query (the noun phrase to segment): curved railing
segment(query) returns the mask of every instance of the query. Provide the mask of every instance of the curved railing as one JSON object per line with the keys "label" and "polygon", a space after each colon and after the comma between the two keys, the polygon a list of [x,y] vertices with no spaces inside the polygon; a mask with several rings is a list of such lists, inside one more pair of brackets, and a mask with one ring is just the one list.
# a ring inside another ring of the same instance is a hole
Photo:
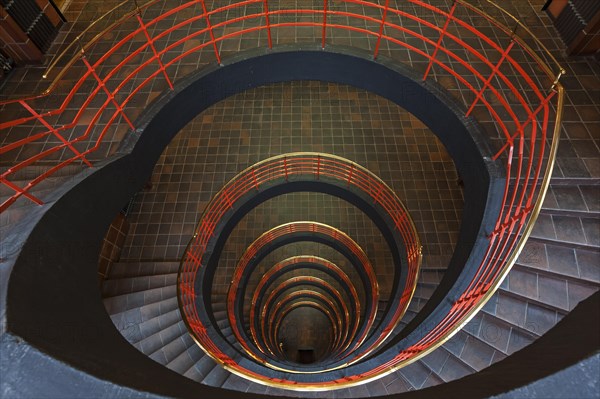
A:
{"label": "curved railing", "polygon": [[[365,292],[371,292],[371,307],[366,310],[365,318],[366,322],[361,334],[356,338],[353,347],[355,351],[363,343],[375,320],[378,308],[379,296],[379,290],[377,278],[373,267],[364,251],[353,239],[343,232],[330,226],[315,222],[299,221],[288,223],[275,227],[264,233],[249,245],[241,257],[233,274],[231,283],[227,298],[228,317],[234,335],[248,354],[253,358],[259,360],[269,367],[278,368],[261,358],[259,353],[255,353],[247,344],[238,326],[236,318],[241,316],[237,314],[235,307],[242,274],[246,272],[248,264],[260,249],[267,247],[276,240],[289,234],[300,233],[320,234],[329,237],[348,249],[359,261],[369,281],[369,287],[365,287]],[[286,158],[289,168],[288,175],[291,176],[302,173],[295,162]],[[418,263],[413,263],[410,272],[417,274]],[[258,350],[265,354],[259,343],[255,341]],[[399,306],[404,306],[404,311],[408,305],[407,300]],[[399,321],[399,317],[392,320],[393,326]],[[273,268],[267,274],[276,272],[278,268]],[[279,369],[291,372],[295,371],[279,367]],[[409,285],[409,292],[414,289],[413,285]],[[327,267],[336,266],[326,262]],[[325,366],[320,371],[328,371]],[[416,277],[410,281],[417,282]],[[368,355],[364,350],[363,356]],[[294,258],[295,261],[303,258]],[[263,330],[261,335],[265,336]],[[285,267],[286,263],[280,266]]]}
{"label": "curved railing", "polygon": [[[331,323],[334,338],[329,348],[329,354],[334,354],[338,351],[342,333],[343,333],[342,316],[328,296],[313,290],[297,290],[287,295],[280,301],[276,303],[270,315],[266,321],[265,332],[266,341],[269,347],[276,348],[277,337],[279,332],[279,328],[284,317],[298,301],[294,302],[294,300],[298,300],[311,299],[311,301],[321,304],[326,313],[332,316]],[[279,356],[283,355],[281,349],[277,350]]]}
{"label": "curved railing", "polygon": [[[256,325],[260,325],[261,329],[265,326],[260,322],[265,319],[268,301],[274,296],[276,291],[272,291],[264,302],[260,300],[260,296],[264,289],[268,288],[267,282],[273,277],[284,272],[295,270],[296,265],[320,265],[327,270],[344,283],[343,285],[350,302],[352,310],[352,315],[351,319],[349,310],[345,307],[345,313],[346,325],[349,326],[346,332],[347,338],[344,340],[345,344],[344,351],[350,344],[357,332],[361,321],[361,305],[357,291],[347,274],[335,264],[323,258],[314,256],[295,256],[283,260],[272,267],[262,276],[256,287],[252,296],[249,318],[251,338],[259,350],[264,353],[265,351],[261,346],[259,340]],[[315,279],[315,277],[305,276],[293,277],[286,282],[286,286],[294,284],[298,278],[303,281],[308,278]],[[235,322],[230,319],[230,324],[234,326]],[[343,302],[342,296],[338,293],[339,299]],[[262,307],[261,311],[257,311],[257,307]],[[321,284],[325,285],[326,281],[323,280]],[[244,341],[242,336],[242,339],[238,338],[240,342]],[[266,335],[262,332],[263,337]]]}
{"label": "curved railing", "polygon": [[[209,10],[203,0],[189,0],[167,9],[164,1],[152,0],[124,15],[88,42],[73,45],[56,64],[64,66],[47,91],[40,95],[0,102],[1,112],[0,183],[5,199],[0,206],[0,212],[6,212],[17,201],[43,204],[43,198],[34,192],[36,186],[65,167],[88,167],[114,153],[120,140],[136,131],[135,119],[144,105],[159,92],[172,88],[190,72],[204,65],[226,62],[227,57],[218,46],[245,37],[257,38],[252,46],[274,47],[287,41],[285,32],[297,28],[313,28],[309,41],[324,47],[346,43],[337,32],[348,32],[368,38],[362,50],[370,50],[374,58],[385,57],[421,72],[424,81],[432,81],[444,86],[465,111],[465,115],[483,123],[496,150],[492,158],[504,163],[507,174],[501,208],[484,259],[471,283],[441,324],[419,342],[401,353],[377,372],[382,375],[425,355],[449,338],[481,308],[501,283],[519,254],[532,229],[547,189],[557,149],[564,92],[559,80],[564,71],[554,58],[525,26],[490,0],[480,0],[488,7],[489,13],[477,8],[467,0],[457,0],[437,6],[421,0],[408,0],[399,5],[389,1],[346,0],[313,2],[303,8],[285,8],[289,3],[260,0],[233,1]],[[484,18],[490,28],[483,32],[471,22]],[[48,95],[59,104],[55,109],[45,106]],[[118,9],[133,8],[133,2],[125,2]],[[351,382],[373,377],[361,374]]]}
{"label": "curved railing", "polygon": [[[261,235],[250,245],[241,257],[233,274],[227,300],[230,323],[234,334],[249,356],[270,368],[288,373],[323,373],[344,367],[361,360],[385,342],[397,325],[407,309],[415,290],[421,259],[421,244],[413,222],[405,207],[390,188],[374,174],[354,162],[328,154],[314,153],[292,153],[269,158],[254,165],[241,172],[226,184],[211,200],[198,224],[195,234],[185,252],[178,276],[178,297],[183,317],[196,341],[208,355],[235,373],[249,379],[269,383],[278,379],[249,369],[215,339],[207,322],[210,318],[206,306],[198,306],[198,299],[209,295],[198,287],[211,286],[211,282],[204,281],[215,239],[219,234],[218,230],[244,200],[276,185],[287,186],[299,181],[306,182],[311,180],[323,184],[343,186],[345,191],[357,190],[363,197],[380,207],[382,215],[389,220],[391,233],[397,234],[401,244],[407,270],[395,270],[394,279],[398,282],[392,294],[394,300],[385,323],[366,343],[366,335],[375,317],[378,301],[377,290],[372,293],[372,307],[369,311],[367,326],[355,344],[357,349],[348,355],[351,359],[341,361],[315,371],[298,371],[268,363],[247,344],[237,326],[235,305],[239,287],[247,264],[280,238],[290,234],[307,233],[327,236],[342,244],[362,265],[373,288],[377,289],[377,278],[365,253],[351,238],[342,232],[324,224],[313,222],[291,222],[274,228]],[[289,380],[297,386],[304,386],[297,381]]]}
{"label": "curved railing", "polygon": [[[172,72],[200,53],[209,62],[221,62],[223,58],[216,45],[259,31],[266,31],[268,48],[278,39],[278,32],[297,27],[318,27],[321,46],[336,42],[335,30],[347,30],[373,38],[374,58],[383,52],[381,45],[394,46],[425,61],[424,81],[434,72],[454,77],[453,86],[462,86],[473,100],[468,106],[467,115],[476,114],[481,105],[497,124],[506,143],[495,157],[507,156],[509,169],[516,149],[520,160],[525,155],[522,140],[528,127],[532,130],[531,137],[541,134],[543,143],[550,118],[548,109],[551,99],[562,97],[558,77],[564,72],[546,51],[555,67],[549,67],[533,49],[515,35],[516,30],[529,33],[519,21],[511,31],[464,0],[456,0],[450,9],[439,8],[419,0],[406,1],[413,7],[395,8],[387,0],[384,5],[363,0],[323,1],[320,8],[315,5],[306,9],[288,9],[267,0],[236,1],[208,11],[204,0],[190,0],[145,21],[144,13],[156,13],[155,7],[164,7],[163,1],[153,0],[123,15],[119,20],[84,44],[73,43],[62,53],[64,66],[47,91],[40,95],[0,102],[3,112],[1,153],[4,159],[0,182],[11,194],[0,206],[2,212],[21,197],[40,205],[44,201],[31,193],[34,187],[61,169],[76,162],[92,167],[94,161],[106,157],[106,144],[135,130],[134,120],[140,109],[136,101],[155,94],[142,91],[151,82],[171,89],[182,76]],[[469,16],[488,19],[508,45],[498,43],[469,24]],[[473,48],[454,33],[457,28],[480,39],[483,49]],[[529,71],[510,55],[518,49],[533,62],[534,71]],[[45,97],[51,94],[64,97],[57,109],[44,109]],[[21,180],[18,173],[34,165],[36,169],[23,187],[11,180]],[[437,41],[404,26],[412,24],[439,37]],[[472,61],[485,65],[492,73],[485,75],[473,66]],[[113,14],[136,4],[126,0],[113,10]],[[492,63],[482,50],[489,52],[501,60]],[[539,169],[527,163],[525,168],[534,170],[534,182],[539,174]],[[112,45],[107,52],[99,49],[109,40]],[[64,82],[72,86],[66,93],[60,89]],[[499,225],[499,230],[511,218],[508,214]],[[51,63],[50,76],[61,59]],[[453,48],[457,46],[467,52],[465,57]],[[543,120],[541,132],[537,132],[538,119]],[[517,203],[507,192],[507,203]],[[70,120],[68,108],[77,110]],[[257,8],[254,12],[247,12],[250,6]],[[518,116],[523,113],[527,117],[521,121]],[[124,58],[118,62],[114,61],[124,53]],[[430,20],[444,20],[437,25]],[[121,33],[114,40],[108,37]],[[356,25],[368,25],[371,30]],[[41,148],[32,153],[29,148]],[[414,61],[410,66],[420,68]],[[406,63],[406,58],[396,60]],[[548,82],[540,82],[540,76]]]}
{"label": "curved railing", "polygon": [[[336,315],[337,327],[337,333],[334,332],[335,339],[330,348],[330,352],[329,356],[336,356],[345,349],[349,343],[349,327],[352,322],[350,319],[350,314],[346,305],[338,291],[329,283],[325,280],[310,276],[299,276],[286,281],[274,288],[265,301],[265,304],[261,312],[260,324],[261,338],[267,345],[268,350],[274,355],[278,348],[275,344],[278,333],[277,329],[272,330],[267,327],[272,325],[272,321],[276,315],[276,308],[271,310],[272,302],[287,289],[292,285],[306,284],[310,284],[327,291],[328,296],[317,291],[304,289],[297,290],[298,295],[314,296],[328,303],[329,307],[333,309]],[[283,301],[292,297],[290,292],[290,295],[277,302],[277,306]],[[266,334],[270,330],[273,334]],[[334,301],[330,300],[330,296]]]}

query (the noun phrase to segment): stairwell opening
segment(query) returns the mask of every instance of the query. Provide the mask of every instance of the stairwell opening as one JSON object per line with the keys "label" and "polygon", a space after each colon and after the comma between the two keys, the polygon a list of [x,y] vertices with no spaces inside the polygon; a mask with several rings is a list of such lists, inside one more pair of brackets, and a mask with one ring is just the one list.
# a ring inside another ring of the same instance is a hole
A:
{"label": "stairwell opening", "polygon": [[[471,186],[470,186],[472,190],[473,188],[472,184]],[[459,179],[455,178],[455,181]],[[481,187],[481,185],[478,186]],[[462,148],[461,151],[462,153]],[[226,279],[225,281],[227,281]],[[464,232],[463,233],[464,235]],[[430,296],[430,293],[429,294]]]}
{"label": "stairwell opening", "polygon": [[[132,195],[135,187],[140,187],[147,182],[150,171],[163,148],[185,123],[202,109],[217,100],[251,85],[259,86],[273,79],[277,81],[284,78],[277,76],[260,76],[260,66],[255,70],[247,64],[256,62],[283,63],[286,67],[279,67],[275,70],[292,74],[312,69],[306,67],[307,62],[312,65],[324,56],[333,58],[322,62],[339,62],[346,66],[357,61],[356,71],[371,67],[385,71],[392,67],[366,60],[359,57],[327,52],[318,55],[311,59],[310,52],[298,57],[295,51],[283,55],[275,53],[244,60],[214,71],[218,75],[230,72],[237,80],[222,79],[222,82],[229,82],[232,86],[222,85],[212,86],[213,79],[221,80],[222,76],[202,76],[191,79],[179,92],[180,96],[159,99],[155,106],[149,109],[147,115],[149,121],[131,153],[123,159],[127,162],[132,162],[137,166],[128,168],[128,173],[121,182],[110,170],[108,166],[97,172],[101,180],[103,173],[110,173],[110,185],[100,184],[101,188],[118,197],[113,208],[115,213]],[[465,182],[465,199],[472,207],[473,212],[469,213],[469,218],[482,217],[487,201],[482,204],[476,199],[487,198],[489,183],[487,165],[482,169],[473,167],[470,162],[485,163],[480,157],[469,158],[465,157],[462,164],[458,162],[459,169],[465,169],[465,173],[460,172]],[[469,147],[479,153],[469,133],[473,126],[466,127],[454,114],[457,124],[453,125],[446,120],[443,125],[445,134],[464,137],[465,141],[459,151],[458,144],[454,143],[454,150],[464,154]],[[394,93],[385,92],[390,86],[389,78],[400,78],[397,88],[410,83],[403,74],[387,73],[372,73],[372,76],[386,77],[378,82],[369,82],[368,88],[375,92],[385,93],[385,96],[393,100]],[[364,79],[354,80],[359,77],[352,74],[353,68],[345,68],[350,72],[349,76],[344,76],[326,68],[317,70],[317,75],[325,73],[325,76],[315,76],[315,78],[337,82],[349,81],[358,86],[365,83]],[[459,235],[472,238],[457,240],[463,243],[472,242],[479,228],[479,223],[463,224]],[[428,107],[419,106],[417,101],[407,106],[430,115],[430,119],[424,118],[429,122],[435,124],[439,119],[439,114]],[[94,219],[100,224],[112,219],[113,212],[100,212],[85,219],[92,229]],[[460,264],[469,253],[468,248],[463,248],[461,253],[453,255],[458,259],[453,261]],[[182,114],[181,120],[161,119],[173,113],[172,106]],[[435,96],[429,92],[419,100],[427,102],[436,101]],[[239,81],[249,69],[254,71],[245,83]],[[193,97],[200,92],[204,93],[199,101],[191,101],[189,96]],[[467,135],[463,136],[449,128],[453,126]],[[103,204],[109,209],[112,200]],[[161,133],[151,134],[154,129]],[[132,181],[139,182],[132,185]]]}

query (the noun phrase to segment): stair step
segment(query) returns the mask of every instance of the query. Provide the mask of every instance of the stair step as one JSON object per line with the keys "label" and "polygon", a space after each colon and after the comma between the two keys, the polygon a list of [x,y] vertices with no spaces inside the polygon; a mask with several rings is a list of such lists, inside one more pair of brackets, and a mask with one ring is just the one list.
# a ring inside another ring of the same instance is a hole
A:
{"label": "stair step", "polygon": [[132,309],[127,311],[110,316],[113,323],[117,329],[130,343],[135,344],[146,337],[153,334],[181,319],[177,306],[177,301],[169,300],[148,305],[144,307]]}
{"label": "stair step", "polygon": [[429,283],[421,281],[419,281],[416,287],[414,296],[415,295],[421,298],[430,298],[438,287],[438,283]]}
{"label": "stair step", "polygon": [[411,312],[418,313],[421,309],[421,305],[422,301],[414,301],[414,300],[409,303],[409,308],[408,306],[407,312]]}
{"label": "stair step", "polygon": [[600,271],[597,266],[600,262],[600,251],[595,248],[591,249],[587,248],[578,248],[574,245],[554,245],[554,243],[545,242],[538,239],[529,239],[525,245],[516,263],[524,268],[532,268],[535,273],[545,271],[571,278],[579,278],[583,280],[588,280],[596,282],[600,281]]}
{"label": "stair step", "polygon": [[242,392],[246,392],[253,383],[245,379],[234,374],[231,374],[223,384],[222,387],[225,389],[233,390]]}
{"label": "stair step", "polygon": [[402,319],[402,321],[408,324],[412,319],[416,316],[417,312],[415,312],[409,309],[407,309]]}
{"label": "stair step", "polygon": [[427,283],[432,284],[439,285],[439,283],[442,279],[444,275],[445,269],[441,270],[439,268],[433,269],[426,269],[422,268],[419,272],[420,273],[419,278],[419,282]]}
{"label": "stair step", "polygon": [[218,301],[220,302],[213,302],[212,305],[212,309],[214,313],[221,312],[225,312],[227,311],[227,307],[226,302],[222,301]]}
{"label": "stair step", "polygon": [[239,341],[236,340],[233,344],[233,347],[240,352],[244,352],[244,350],[242,346]]}
{"label": "stair step", "polygon": [[465,364],[472,368],[473,370],[478,371],[491,365],[494,359],[505,356],[509,346],[510,336],[512,329],[505,334],[501,334],[501,329],[495,330],[499,326],[491,315],[480,313],[471,320],[458,334],[457,340],[461,342],[453,353],[456,356]]}
{"label": "stair step", "polygon": [[568,182],[568,184],[555,184],[559,181],[554,179],[547,193],[542,209],[542,213],[562,215],[567,215],[589,217],[596,217],[600,216],[600,179],[587,179],[576,182]]}
{"label": "stair step", "polygon": [[198,347],[192,338],[189,334],[185,334],[182,337],[186,344],[186,349],[176,358],[171,361],[167,366],[169,368],[174,371],[178,372],[180,374],[184,374],[188,370],[198,361],[205,355],[203,351]]}
{"label": "stair step", "polygon": [[414,387],[397,371],[392,373],[387,376],[382,378],[379,380],[385,387],[388,394],[390,393],[405,392],[410,390],[414,390]]}
{"label": "stair step", "polygon": [[163,313],[158,316],[140,324],[139,326],[142,339],[144,339],[155,334],[168,327],[181,321],[182,319],[181,315],[178,308],[173,309],[173,310]]}
{"label": "stair step", "polygon": [[539,296],[537,297],[531,293],[525,293],[517,292],[501,288],[497,290],[505,295],[510,296],[514,298],[523,302],[531,303],[553,311],[561,313],[562,315],[566,315],[569,311],[568,306],[567,290],[567,286],[563,280],[565,298],[563,303],[563,299],[558,299],[558,295],[552,299],[552,304],[544,301],[540,301]]}
{"label": "stair step", "polygon": [[197,361],[189,370],[184,373],[184,377],[185,376],[197,382],[202,382],[203,380],[210,372],[216,365],[215,361],[211,359],[208,355],[205,355]]}
{"label": "stair step", "polygon": [[145,338],[137,343],[141,350],[145,354],[150,355],[156,352],[166,345],[187,332],[184,322],[180,320],[180,322],[173,324],[158,332]]}
{"label": "stair step", "polygon": [[227,311],[225,310],[221,310],[223,311],[214,311],[213,313],[214,317],[217,322],[221,321],[225,321],[228,320],[227,315]]}
{"label": "stair step", "polygon": [[[529,237],[528,241],[541,243],[558,247],[580,249],[584,249],[590,251],[597,251],[600,247],[595,239],[580,236],[581,232],[576,235],[578,236],[573,235],[572,238],[567,238],[563,239],[542,237],[541,235],[534,236],[533,234]],[[600,227],[600,223],[600,219],[583,219],[594,221],[589,229],[590,230],[594,230]],[[589,234],[596,234],[595,231]]]}
{"label": "stair step", "polygon": [[540,215],[559,216],[566,216],[593,219],[600,219],[600,212],[581,211],[573,210],[556,209],[550,208],[546,208],[540,210]]}
{"label": "stair step", "polygon": [[206,376],[202,381],[204,384],[216,387],[221,387],[227,379],[231,373],[216,363],[213,368]]}
{"label": "stair step", "polygon": [[407,381],[416,389],[421,389],[427,380],[430,374],[434,372],[421,360],[419,360],[399,370],[399,372],[404,378]]}
{"label": "stair step", "polygon": [[175,285],[177,281],[177,273],[173,273],[171,274],[158,274],[150,276],[143,276],[104,280],[102,284],[102,295],[104,298],[136,292],[173,285]]}
{"label": "stair step", "polygon": [[221,329],[221,331],[222,334],[226,339],[233,336],[234,335],[231,327],[228,327]]}
{"label": "stair step", "polygon": [[230,328],[230,324],[228,318],[219,318],[221,319],[216,319],[216,323],[218,327],[222,330],[226,328]]}
{"label": "stair step", "polygon": [[171,341],[167,343],[158,350],[149,356],[153,359],[164,365],[167,365],[172,362],[188,349],[191,343],[187,338],[190,337],[186,330],[181,335]]}
{"label": "stair step", "polygon": [[464,377],[464,376],[472,374],[475,370],[463,361],[454,353],[448,350],[446,345],[452,345],[452,339],[434,352],[440,351],[441,354],[445,359],[440,371],[435,375],[444,381],[451,381],[455,379]]}
{"label": "stair step", "polygon": [[135,261],[131,262],[123,261],[112,263],[109,273],[109,279],[125,278],[130,277],[150,276],[160,274],[168,274],[177,273],[179,268],[180,262],[143,262]]}
{"label": "stair step", "polygon": [[600,252],[583,250],[564,250],[561,248],[551,248],[550,250],[554,252],[562,252],[563,259],[552,258],[549,265],[543,265],[529,266],[518,261],[513,266],[511,273],[515,270],[520,272],[538,274],[549,278],[569,280],[583,285],[587,284],[596,286],[600,285],[600,269],[595,265],[600,264]]}
{"label": "stair step", "polygon": [[157,302],[163,301],[170,298],[176,298],[176,288],[175,284],[170,286],[157,288],[106,298],[103,301],[108,314],[112,315],[148,305]]}

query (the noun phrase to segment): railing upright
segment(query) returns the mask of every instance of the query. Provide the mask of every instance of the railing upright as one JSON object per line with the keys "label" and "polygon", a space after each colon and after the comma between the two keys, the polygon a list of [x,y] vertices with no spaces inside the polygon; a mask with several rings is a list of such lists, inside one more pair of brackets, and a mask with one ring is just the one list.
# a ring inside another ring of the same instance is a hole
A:
{"label": "railing upright", "polygon": [[498,63],[494,67],[490,75],[485,82],[483,86],[476,96],[470,107],[464,116],[468,117],[471,113],[480,99],[481,99],[485,91],[489,86],[491,82],[494,77],[498,72],[502,64],[515,44],[514,38],[511,38],[510,42],[506,49],[504,50]]}
{"label": "railing upright", "polygon": [[263,3],[263,9],[265,17],[268,41],[268,45],[271,50],[272,46],[272,37],[270,19],[268,0],[264,0]]}
{"label": "railing upright", "polygon": [[448,28],[450,22],[453,18],[453,15],[457,6],[457,2],[458,1],[454,0],[444,25],[441,31],[437,42],[434,50],[422,79],[425,82],[436,58],[437,54],[445,35]]}
{"label": "railing upright", "polygon": [[321,48],[323,49],[325,48],[326,40],[327,21],[328,7],[328,0],[324,0],[323,3],[323,16],[322,29],[322,33]]}
{"label": "railing upright", "polygon": [[[137,9],[136,17],[144,34],[149,46],[150,47],[162,73],[166,80],[170,89],[171,90],[175,90],[171,80],[168,75],[165,67],[161,59],[160,55],[157,51],[154,43],[154,39],[151,38],[146,25],[143,21],[139,7]],[[136,5],[137,8],[137,2]]]}
{"label": "railing upright", "polygon": [[133,124],[129,118],[125,113],[123,107],[119,104],[114,95],[111,91],[109,91],[103,79],[101,79],[93,65],[88,61],[86,56],[82,48],[81,56],[81,60],[85,65],[88,70],[97,82],[100,87],[105,93],[108,97],[110,101],[115,107],[132,130],[136,130]]}
{"label": "railing upright", "polygon": [[203,12],[209,33],[216,58],[218,64],[221,64],[221,57],[219,52],[214,34],[213,27],[211,23],[209,14],[206,7],[205,0],[198,0],[201,4]]}
{"label": "railing upright", "polygon": [[383,34],[383,32],[389,8],[389,0],[386,0],[382,15],[382,17],[377,37],[377,41],[375,47],[373,58],[377,59]]}

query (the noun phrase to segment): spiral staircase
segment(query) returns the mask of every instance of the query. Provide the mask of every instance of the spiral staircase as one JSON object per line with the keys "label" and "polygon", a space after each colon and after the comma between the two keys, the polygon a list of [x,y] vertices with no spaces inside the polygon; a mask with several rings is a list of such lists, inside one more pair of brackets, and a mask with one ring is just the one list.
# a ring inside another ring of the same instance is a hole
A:
{"label": "spiral staircase", "polygon": [[[163,2],[101,4],[109,12],[84,30],[71,31],[47,68],[21,68],[12,79],[30,79],[40,87],[51,78],[51,89],[41,95],[27,93],[11,81],[5,83],[2,104],[2,286],[1,391],[3,397],[240,397],[285,396],[308,397],[598,397],[600,249],[599,120],[600,69],[596,60],[561,58],[561,44],[536,1],[502,4],[509,12],[488,1],[379,1],[273,2],[262,0],[218,4],[202,0]],[[320,334],[306,335],[330,350],[307,365],[289,355],[292,332],[315,313],[338,317],[322,318]],[[306,219],[335,226],[328,240],[306,235],[277,247],[277,237],[263,234],[287,223],[295,234]],[[260,301],[251,294],[275,264],[306,254],[315,258],[270,281]],[[345,257],[339,243],[346,235],[357,242],[372,265]],[[247,258],[256,271],[244,277],[239,264],[260,237],[267,252],[262,259]],[[313,314],[294,295],[312,300]],[[375,268],[373,284],[360,269]],[[280,288],[279,303],[265,301]],[[284,282],[299,279],[295,288],[286,290]],[[98,275],[98,253],[105,263]],[[240,295],[230,294],[239,282]],[[290,313],[277,322],[282,309]]]}

